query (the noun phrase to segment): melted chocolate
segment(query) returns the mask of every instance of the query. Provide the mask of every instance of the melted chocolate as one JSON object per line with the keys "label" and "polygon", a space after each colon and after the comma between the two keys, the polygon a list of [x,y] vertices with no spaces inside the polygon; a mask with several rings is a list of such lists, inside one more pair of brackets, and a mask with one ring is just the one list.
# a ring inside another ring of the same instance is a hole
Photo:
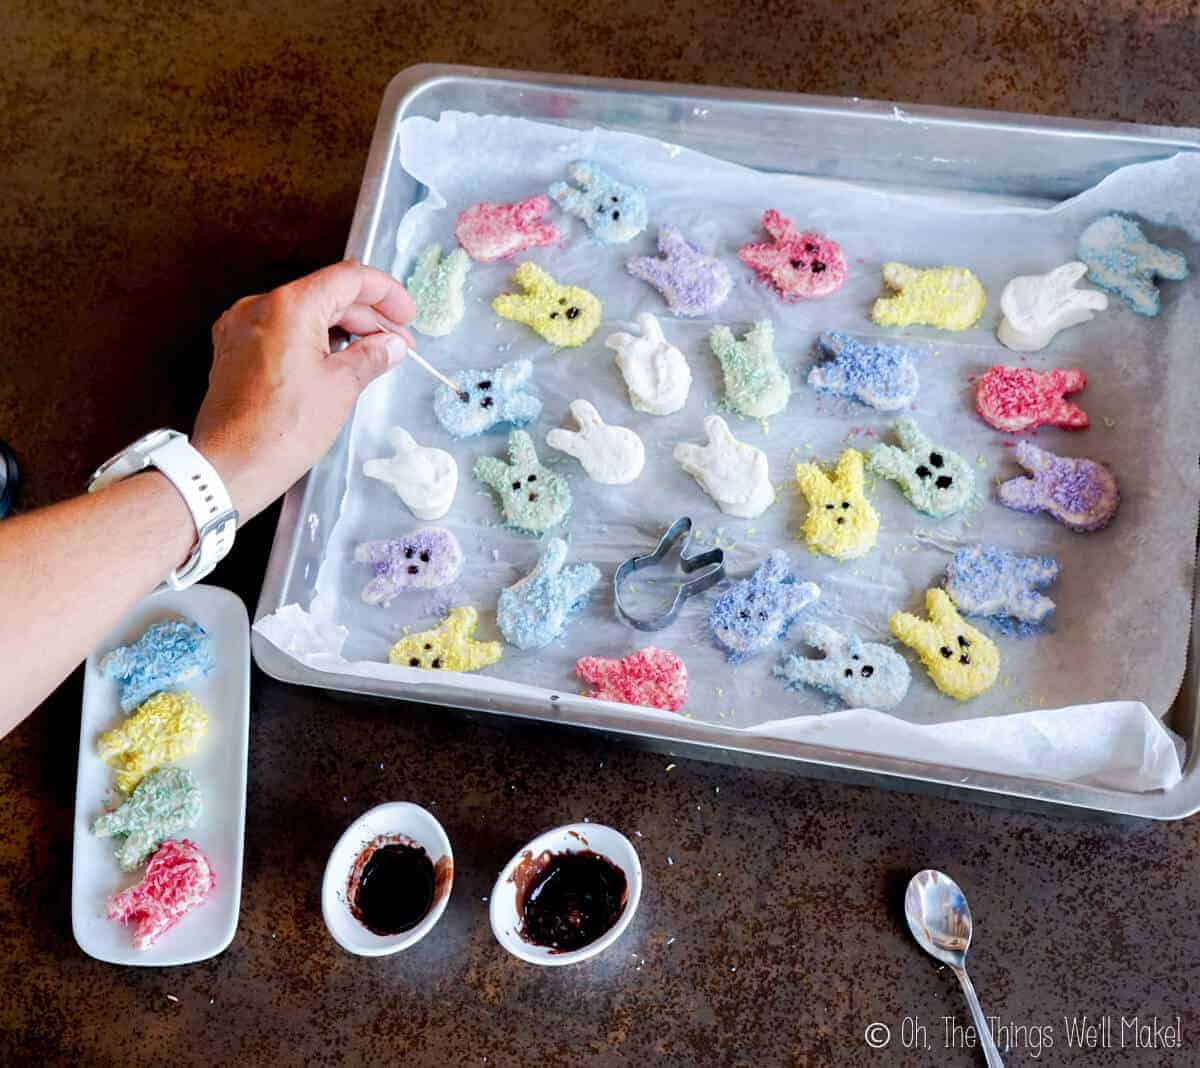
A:
{"label": "melted chocolate", "polygon": [[569,952],[583,947],[598,939],[616,923],[625,907],[628,887],[624,873],[608,859],[589,850],[579,852],[550,854],[546,851],[536,858],[527,858],[520,867],[530,867],[518,880],[517,909],[522,918],[520,934],[527,942],[561,952]]}
{"label": "melted chocolate", "polygon": [[373,933],[380,935],[398,934],[412,929],[425,917],[434,901],[435,891],[435,868],[425,850],[418,845],[393,841],[383,844],[372,843],[359,859],[351,878],[351,909],[356,918]]}

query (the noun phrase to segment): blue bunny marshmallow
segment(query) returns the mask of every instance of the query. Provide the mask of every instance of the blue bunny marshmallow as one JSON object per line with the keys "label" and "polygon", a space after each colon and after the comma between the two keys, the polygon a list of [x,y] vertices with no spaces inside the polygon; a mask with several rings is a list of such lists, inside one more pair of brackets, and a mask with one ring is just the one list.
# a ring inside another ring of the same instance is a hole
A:
{"label": "blue bunny marshmallow", "polygon": [[709,624],[717,644],[724,650],[731,661],[736,662],[760,651],[776,640],[784,636],[794,619],[821,596],[819,587],[811,582],[796,582],[786,553],[777,549],[747,578],[735,584],[715,602],[710,613]]}
{"label": "blue bunny marshmallow", "polygon": [[825,654],[823,658],[811,659],[795,653],[785,656],[773,671],[791,690],[810,685],[835,696],[851,707],[886,711],[898,705],[906,695],[911,681],[911,674],[906,661],[896,650],[887,645],[865,642],[854,635],[845,635],[823,624],[809,623],[803,626],[800,636],[804,644],[817,648]]}
{"label": "blue bunny marshmallow", "polygon": [[566,212],[583,220],[596,240],[604,244],[619,244],[630,240],[646,228],[648,220],[646,197],[640,188],[617,180],[591,161],[581,160],[570,164],[566,170],[574,186],[568,182],[555,182],[550,186],[549,193]]}
{"label": "blue bunny marshmallow", "polygon": [[443,385],[437,387],[434,397],[434,412],[440,423],[454,437],[463,438],[475,436],[499,426],[521,427],[536,419],[542,410],[542,401],[527,388],[534,368],[530,359],[520,359],[490,370],[474,369],[460,371],[451,376],[459,389],[467,395],[465,401],[460,394]]}
{"label": "blue bunny marshmallow", "polygon": [[807,381],[816,390],[853,398],[882,411],[898,410],[909,405],[915,400],[920,385],[915,364],[920,355],[916,350],[890,343],[861,341],[839,331],[827,331],[819,335],[816,342],[817,353],[824,360],[810,370]]}
{"label": "blue bunny marshmallow", "polygon": [[562,634],[569,616],[582,605],[588,594],[601,578],[599,570],[592,563],[564,566],[568,547],[561,538],[553,538],[548,542],[542,555],[532,572],[501,592],[497,609],[497,621],[502,634],[509,643],[523,650],[542,648]]}
{"label": "blue bunny marshmallow", "polygon": [[1057,560],[1050,556],[1025,556],[994,545],[975,545],[956,551],[947,570],[946,589],[958,609],[965,614],[988,617],[999,622],[1010,620],[1026,624],[1043,623],[1054,611],[1054,602],[1038,591],[1057,579],[1061,569]]}

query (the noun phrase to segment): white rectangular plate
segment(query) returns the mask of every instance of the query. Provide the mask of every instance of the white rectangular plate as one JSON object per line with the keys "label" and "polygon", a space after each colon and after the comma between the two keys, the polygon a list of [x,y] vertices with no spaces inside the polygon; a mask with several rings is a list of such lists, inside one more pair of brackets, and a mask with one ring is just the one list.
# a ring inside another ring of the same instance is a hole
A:
{"label": "white rectangular plate", "polygon": [[[75,815],[72,891],[72,926],[77,944],[90,956],[109,963],[145,966],[190,964],[217,955],[229,945],[236,930],[240,905],[246,796],[249,714],[249,630],[245,607],[237,596],[219,587],[199,585],[182,592],[162,591],[149,596],[124,618],[86,662],[80,735]],[[207,677],[187,686],[208,713],[209,727],[196,752],[182,764],[193,772],[204,797],[201,818],[187,834],[210,859],[217,881],[212,895],[145,950],[133,949],[131,929],[105,918],[107,898],[142,879],[145,870],[123,874],[112,851],[112,840],[96,838],[89,830],[110,799],[118,799],[113,770],[96,755],[97,737],[123,719],[116,682],[101,677],[97,663],[111,649],[136,640],[150,624],[179,616],[197,622],[213,636],[216,667]]]}

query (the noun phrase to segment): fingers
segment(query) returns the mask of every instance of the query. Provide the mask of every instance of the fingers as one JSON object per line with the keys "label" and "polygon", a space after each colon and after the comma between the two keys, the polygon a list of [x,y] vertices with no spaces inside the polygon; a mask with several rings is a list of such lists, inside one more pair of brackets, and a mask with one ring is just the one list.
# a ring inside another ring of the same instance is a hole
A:
{"label": "fingers", "polygon": [[347,333],[362,336],[384,331],[395,334],[403,338],[410,347],[415,347],[413,336],[408,329],[380,312],[376,308],[366,305],[355,305],[345,311],[335,325]]}
{"label": "fingers", "polygon": [[388,333],[377,333],[359,339],[340,352],[329,357],[326,362],[327,367],[334,370],[349,373],[356,385],[358,393],[378,377],[402,361],[407,352],[407,345],[404,339]]}
{"label": "fingers", "polygon": [[[353,308],[373,308],[394,323],[403,324],[411,321],[416,315],[415,305],[402,285],[385,272],[349,260],[321,269],[283,288],[293,291],[318,314],[325,329],[340,324],[345,315]],[[366,331],[378,329],[377,324]]]}

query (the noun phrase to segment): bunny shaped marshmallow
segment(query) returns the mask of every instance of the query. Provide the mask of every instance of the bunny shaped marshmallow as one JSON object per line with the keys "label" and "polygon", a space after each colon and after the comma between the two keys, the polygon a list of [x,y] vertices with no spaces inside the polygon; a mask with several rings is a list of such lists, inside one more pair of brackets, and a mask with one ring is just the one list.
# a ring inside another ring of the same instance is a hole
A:
{"label": "bunny shaped marshmallow", "polygon": [[549,193],[566,212],[583,220],[596,241],[605,244],[626,243],[646,228],[648,217],[645,194],[640,188],[618,181],[593,162],[581,160],[572,163],[567,167],[568,176],[575,185],[561,181],[550,185]]}
{"label": "bunny shaped marshmallow", "polygon": [[490,457],[478,459],[474,469],[475,477],[498,495],[502,514],[511,526],[531,534],[540,534],[564,520],[572,506],[572,496],[566,480],[540,463],[532,439],[526,431],[516,430],[510,434],[508,444],[509,463]]}
{"label": "bunny shaped marshmallow", "polygon": [[710,613],[709,625],[718,646],[724,650],[730,662],[736,663],[759,652],[786,634],[793,620],[820,597],[820,589],[814,582],[796,582],[787,554],[777,549],[747,578],[735,584],[715,602]]}
{"label": "bunny shaped marshmallow", "polygon": [[549,446],[577,458],[590,478],[601,484],[620,485],[634,481],[641,473],[645,460],[645,452],[642,440],[635,432],[627,428],[605,424],[594,406],[584,399],[577,399],[569,405],[571,413],[579,427],[578,432],[555,427],[549,432],[546,439]]}
{"label": "bunny shaped marshmallow", "polygon": [[903,657],[887,645],[864,642],[855,635],[845,635],[826,625],[810,622],[801,626],[800,637],[804,644],[818,649],[825,655],[821,658],[808,658],[795,653],[787,655],[773,671],[776,676],[782,678],[789,689],[811,686],[833,695],[850,707],[887,711],[899,704],[906,696],[911,680],[910,670]]}
{"label": "bunny shaped marshmallow", "polygon": [[117,681],[120,693],[120,707],[127,713],[159,691],[176,689],[209,673],[215,664],[211,637],[203,627],[191,621],[174,619],[153,624],[132,644],[116,648],[100,660],[99,670],[105,678]]}
{"label": "bunny shaped marshmallow", "polygon": [[577,661],[575,669],[580,679],[594,688],[586,696],[598,699],[677,712],[683,707],[687,696],[688,674],[685,664],[677,654],[654,647],[648,647],[618,660],[586,656]]}
{"label": "bunny shaped marshmallow", "polygon": [[732,279],[728,268],[716,257],[706,255],[684,237],[681,230],[665,224],[659,230],[658,239],[659,257],[639,257],[628,261],[627,268],[631,275],[647,282],[660,291],[673,315],[693,317],[711,314],[726,300],[732,287]]}
{"label": "bunny shaped marshmallow", "polygon": [[969,700],[986,691],[997,679],[1000,659],[996,645],[983,634],[963,621],[946,591],[940,588],[926,590],[925,606],[929,619],[925,620],[906,612],[893,613],[889,621],[890,632],[900,641],[916,651],[935,685],[941,692],[959,700]]}
{"label": "bunny shaped marshmallow", "polygon": [[579,287],[559,284],[553,277],[530,261],[520,263],[512,279],[523,290],[522,295],[504,293],[493,300],[492,308],[500,317],[526,324],[550,344],[560,347],[576,347],[585,343],[599,326],[602,312],[601,303],[591,292]]}
{"label": "bunny shaped marshmallow", "polygon": [[737,341],[728,327],[717,326],[710,332],[710,345],[722,368],[726,398],[730,405],[743,415],[753,418],[767,418],[784,410],[789,399],[791,386],[786,372],[781,368],[773,350],[773,327],[769,319],[755,322],[742,340]]}
{"label": "bunny shaped marshmallow", "polygon": [[373,541],[359,544],[355,549],[354,562],[371,565],[375,577],[362,589],[361,598],[365,604],[386,606],[398,594],[407,590],[425,590],[443,587],[455,581],[463,568],[464,556],[460,543],[453,533],[441,527],[430,527],[417,530],[402,538]]}
{"label": "bunny shaped marshmallow", "polygon": [[411,324],[412,328],[430,337],[440,337],[450,333],[462,319],[465,311],[463,291],[471,260],[463,249],[455,249],[443,259],[440,244],[430,244],[419,254],[416,265],[405,286],[413,300],[417,313]]}
{"label": "bunny shaped marshmallow", "polygon": [[[522,426],[538,418],[542,408],[542,401],[528,389],[533,369],[532,361],[521,358],[491,370],[473,369],[460,371],[451,376],[457,387],[454,391],[443,385],[437,387],[434,396],[434,413],[441,424],[454,438],[474,437],[497,426]],[[467,400],[461,399],[465,391]]]}
{"label": "bunny shaped marshmallow", "polygon": [[762,217],[762,225],[772,237],[772,241],[743,245],[738,252],[738,258],[787,300],[828,297],[842,286],[847,276],[847,268],[844,254],[837,243],[814,232],[798,232],[792,221],[775,210],[767,210]]}
{"label": "bunny shaped marshmallow", "polygon": [[877,512],[865,497],[863,454],[856,449],[845,449],[839,457],[832,478],[816,464],[801,464],[796,466],[796,477],[799,488],[808,502],[808,511],[802,528],[810,551],[845,560],[861,557],[875,546],[880,523]]}
{"label": "bunny shaped marshmallow", "polygon": [[383,482],[390,486],[416,518],[429,521],[442,518],[449,511],[455,496],[458,480],[458,465],[450,454],[440,448],[419,446],[411,434],[401,427],[393,427],[387,436],[394,450],[394,457],[368,460],[363,465],[363,475]]}
{"label": "bunny shaped marshmallow", "polygon": [[215,888],[216,880],[209,860],[195,844],[188,839],[172,840],[163,843],[151,859],[141,882],[112,897],[108,903],[107,918],[125,924],[134,923],[133,947],[140,950],[148,947],[188,913],[204,902]]}
{"label": "bunny shaped marshmallow", "polygon": [[497,610],[497,619],[500,630],[509,643],[523,650],[542,648],[562,634],[569,616],[581,607],[590,591],[599,583],[602,574],[590,563],[564,567],[568,547],[562,539],[554,538],[549,540],[537,564],[532,572],[501,592]]}
{"label": "bunny shaped marshmallow", "polygon": [[144,777],[127,800],[118,808],[101,816],[93,823],[92,833],[100,837],[113,837],[115,853],[122,871],[134,871],[164,841],[189,829],[198,821],[201,810],[201,793],[191,772],[185,768],[170,766],[155,770]]}
{"label": "bunny shaped marshmallow", "polygon": [[478,203],[460,213],[455,223],[455,234],[460,244],[473,259],[479,262],[493,262],[530,248],[552,245],[559,241],[562,235],[555,225],[542,222],[542,217],[550,210],[551,202],[548,196],[541,194],[513,204]]}
{"label": "bunny shaped marshmallow", "polygon": [[667,342],[657,319],[651,313],[642,313],[637,319],[641,337],[622,332],[609,335],[604,344],[617,352],[615,361],[627,385],[631,404],[635,409],[655,415],[668,415],[680,410],[686,402],[692,381],[691,369],[681,351]]}
{"label": "bunny shaped marshmallow", "polygon": [[979,320],[986,302],[986,294],[980,281],[969,269],[960,267],[943,267],[919,269],[895,261],[883,264],[882,275],[885,285],[896,293],[877,299],[872,306],[871,317],[875,323],[885,326],[903,326],[922,324],[956,331],[968,329]]}
{"label": "bunny shaped marshmallow", "polygon": [[976,410],[983,420],[996,429],[1009,432],[1023,431],[1046,425],[1069,429],[1085,429],[1090,424],[1087,414],[1075,404],[1066,400],[1064,395],[1080,391],[1086,387],[1086,377],[1082,371],[1075,369],[1054,369],[1042,372],[1028,368],[996,365],[989,369],[978,381],[976,387]]}
{"label": "bunny shaped marshmallow", "polygon": [[853,398],[881,411],[893,411],[909,406],[915,400],[919,387],[919,380],[915,364],[920,355],[919,351],[895,344],[861,341],[839,331],[826,331],[817,337],[815,348],[822,361],[811,369],[807,378],[808,384],[817,391]]}
{"label": "bunny shaped marshmallow", "polygon": [[167,691],[157,693],[141,704],[136,711],[115,728],[102,734],[96,744],[99,757],[116,770],[116,785],[123,793],[130,794],[145,775],[162,765],[178,761],[195,750],[208,725],[208,715],[188,691]]}
{"label": "bunny shaped marshmallow", "polygon": [[703,421],[708,444],[701,446],[681,442],[674,447],[673,457],[717,503],[722,512],[741,518],[757,518],[775,501],[775,493],[769,477],[767,458],[762,451],[753,446],[737,441],[722,418],[712,414]]}
{"label": "bunny shaped marshmallow", "polygon": [[394,665],[433,670],[446,670],[462,672],[473,672],[498,662],[504,653],[502,645],[499,641],[482,642],[474,640],[472,636],[478,625],[478,612],[473,606],[461,606],[452,609],[437,627],[401,638],[389,651],[389,662]]}
{"label": "bunny shaped marshmallow", "polygon": [[1071,529],[1083,533],[1100,530],[1108,524],[1116,513],[1120,499],[1117,481],[1108,468],[1090,459],[1061,457],[1041,449],[1026,440],[1016,446],[1016,461],[1029,472],[1029,477],[1016,477],[1000,484],[997,493],[1000,504],[1018,511],[1033,513],[1044,511]]}
{"label": "bunny shaped marshmallow", "polygon": [[997,338],[1010,349],[1022,351],[1038,351],[1047,346],[1057,333],[1072,326],[1090,321],[1096,312],[1108,308],[1108,298],[1102,293],[1091,290],[1080,290],[1075,287],[1088,269],[1085,263],[1074,261],[1062,265],[1045,274],[1015,277],[1004,288],[1001,298],[1002,319],[997,330]]}
{"label": "bunny shaped marshmallow", "polygon": [[1160,306],[1160,295],[1154,279],[1181,280],[1188,276],[1188,266],[1182,254],[1158,246],[1147,239],[1137,221],[1118,214],[1110,214],[1094,221],[1081,234],[1077,249],[1078,257],[1088,266],[1088,280],[1121,297],[1136,313],[1146,316],[1157,316]]}
{"label": "bunny shaped marshmallow", "polygon": [[1053,613],[1055,606],[1053,601],[1039,591],[1057,579],[1061,569],[1056,559],[1050,556],[1024,556],[994,545],[976,545],[957,550],[947,569],[946,589],[958,609],[965,614],[988,617],[998,621],[1012,620],[1023,624],[1041,624]]}
{"label": "bunny shaped marshmallow", "polygon": [[923,434],[915,420],[905,415],[896,420],[895,429],[901,448],[882,443],[871,450],[867,467],[873,473],[897,482],[912,505],[918,510],[939,519],[952,515],[966,508],[973,499],[975,487],[974,473],[969,463],[962,456],[943,445],[935,444]]}

